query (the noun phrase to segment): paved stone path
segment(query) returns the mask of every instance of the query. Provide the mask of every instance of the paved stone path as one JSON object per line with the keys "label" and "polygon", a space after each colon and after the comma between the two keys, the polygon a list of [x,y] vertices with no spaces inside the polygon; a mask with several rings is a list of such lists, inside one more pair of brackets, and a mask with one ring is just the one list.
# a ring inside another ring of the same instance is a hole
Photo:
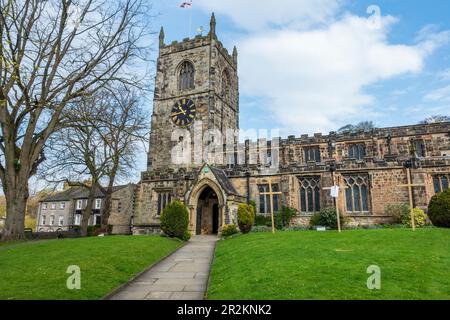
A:
{"label": "paved stone path", "polygon": [[212,258],[213,259],[217,236],[194,236],[189,243],[144,273],[110,298],[112,300],[203,300],[206,292]]}

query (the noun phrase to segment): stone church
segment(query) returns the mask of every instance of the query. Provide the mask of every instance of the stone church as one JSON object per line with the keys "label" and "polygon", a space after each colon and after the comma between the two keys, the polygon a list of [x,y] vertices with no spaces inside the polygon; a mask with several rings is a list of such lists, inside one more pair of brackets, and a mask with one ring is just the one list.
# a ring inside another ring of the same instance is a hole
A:
{"label": "stone church", "polygon": [[[423,185],[414,188],[413,199],[415,207],[425,208],[433,195],[449,188],[450,170],[450,123],[439,123],[336,133],[295,136],[239,142],[239,136],[234,133],[239,129],[239,100],[238,53],[235,46],[231,54],[218,39],[216,32],[216,21],[213,13],[208,34],[166,45],[163,28],[160,34],[149,154],[148,167],[136,189],[134,214],[131,227],[134,234],[144,234],[158,231],[162,211],[174,198],[183,201],[189,209],[190,229],[193,234],[217,234],[225,224],[237,223],[237,205],[252,200],[256,202],[258,214],[266,215],[270,213],[269,181],[277,194],[273,196],[274,211],[279,211],[283,205],[294,208],[299,212],[293,223],[303,225],[308,223],[312,214],[335,204],[328,188],[336,184],[341,187],[337,205],[348,217],[351,225],[366,225],[391,222],[391,218],[386,212],[387,204],[409,203],[408,189],[400,186],[407,182],[405,164],[412,166],[411,175],[413,183]],[[185,161],[176,161],[180,151]]]}

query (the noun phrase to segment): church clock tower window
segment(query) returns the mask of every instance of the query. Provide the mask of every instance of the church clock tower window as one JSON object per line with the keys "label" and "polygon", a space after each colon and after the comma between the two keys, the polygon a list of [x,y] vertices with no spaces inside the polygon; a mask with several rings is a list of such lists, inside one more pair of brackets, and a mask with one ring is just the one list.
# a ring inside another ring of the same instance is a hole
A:
{"label": "church clock tower window", "polygon": [[193,64],[188,61],[184,61],[181,65],[179,73],[179,88],[181,91],[186,90],[190,90],[195,88],[195,84],[194,80],[195,76],[195,70]]}

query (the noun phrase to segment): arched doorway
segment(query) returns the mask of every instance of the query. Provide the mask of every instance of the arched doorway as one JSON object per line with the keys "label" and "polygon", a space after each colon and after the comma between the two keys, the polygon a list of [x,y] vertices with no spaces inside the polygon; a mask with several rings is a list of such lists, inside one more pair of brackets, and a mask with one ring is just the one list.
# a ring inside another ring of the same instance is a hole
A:
{"label": "arched doorway", "polygon": [[196,235],[209,234],[217,234],[219,230],[220,223],[219,210],[219,201],[217,193],[208,185],[201,193],[198,199],[197,206],[196,229]]}

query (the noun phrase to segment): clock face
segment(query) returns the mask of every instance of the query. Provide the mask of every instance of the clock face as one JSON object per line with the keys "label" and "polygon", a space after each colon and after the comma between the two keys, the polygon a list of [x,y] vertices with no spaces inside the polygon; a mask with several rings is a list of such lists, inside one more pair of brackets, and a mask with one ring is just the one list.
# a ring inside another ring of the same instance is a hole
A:
{"label": "clock face", "polygon": [[172,122],[176,125],[180,127],[184,127],[188,126],[192,124],[195,118],[196,112],[196,107],[193,101],[189,99],[184,98],[177,102],[172,109],[170,117],[171,117]]}

